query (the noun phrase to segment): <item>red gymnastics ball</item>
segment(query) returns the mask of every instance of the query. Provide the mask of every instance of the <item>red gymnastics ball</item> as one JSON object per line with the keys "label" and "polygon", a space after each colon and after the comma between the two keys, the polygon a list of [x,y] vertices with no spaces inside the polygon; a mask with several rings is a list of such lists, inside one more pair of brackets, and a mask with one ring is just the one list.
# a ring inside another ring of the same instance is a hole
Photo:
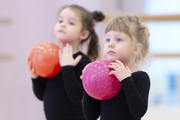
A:
{"label": "red gymnastics ball", "polygon": [[88,65],[83,72],[82,79],[83,86],[86,92],[92,97],[99,100],[107,100],[112,98],[119,92],[122,87],[122,83],[113,75],[108,75],[108,74],[112,69],[111,70],[108,66],[110,63],[110,61],[104,60],[98,60],[88,64]]}
{"label": "red gymnastics ball", "polygon": [[55,76],[56,74],[60,72],[62,68],[61,67],[59,63],[59,51],[60,47],[54,43],[52,42],[42,42],[34,46],[30,53],[29,58],[29,60],[31,64],[32,68],[34,68],[36,74],[42,77],[48,78],[51,77]]}

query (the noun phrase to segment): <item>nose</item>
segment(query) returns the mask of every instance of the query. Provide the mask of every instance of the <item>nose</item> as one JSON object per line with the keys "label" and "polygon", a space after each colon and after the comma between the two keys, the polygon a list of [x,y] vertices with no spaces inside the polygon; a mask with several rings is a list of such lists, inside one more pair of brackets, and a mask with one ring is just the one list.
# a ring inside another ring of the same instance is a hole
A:
{"label": "nose", "polygon": [[108,47],[113,48],[115,47],[113,40],[111,40],[108,45]]}
{"label": "nose", "polygon": [[64,21],[61,23],[60,24],[61,27],[65,27],[66,26],[66,22]]}

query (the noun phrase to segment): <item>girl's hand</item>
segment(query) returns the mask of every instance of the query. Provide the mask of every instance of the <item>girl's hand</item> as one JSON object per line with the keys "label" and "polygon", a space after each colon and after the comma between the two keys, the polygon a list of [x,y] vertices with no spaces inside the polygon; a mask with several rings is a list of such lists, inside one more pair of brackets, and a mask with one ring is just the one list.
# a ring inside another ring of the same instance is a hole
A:
{"label": "girl's hand", "polygon": [[124,66],[124,65],[121,61],[117,60],[114,61],[116,62],[111,62],[109,66],[107,67],[114,69],[110,71],[109,74],[109,75],[113,75],[112,74],[116,76],[117,78],[117,80],[118,78],[120,82],[121,81],[126,78],[130,76],[131,76],[131,70],[126,66]]}
{"label": "girl's hand", "polygon": [[59,50],[59,61],[61,66],[72,65],[72,66],[76,66],[78,64],[82,57],[81,55],[78,56],[74,59],[73,57],[72,46],[68,44],[66,44],[66,46]]}
{"label": "girl's hand", "polygon": [[31,68],[31,62],[30,64],[29,60],[27,64],[29,72],[31,76],[31,78],[35,79],[39,76],[36,74],[35,75],[34,68]]}
{"label": "girl's hand", "polygon": [[83,76],[83,72],[84,72],[86,68],[90,63],[86,65],[82,71],[82,75],[80,77],[81,81]]}

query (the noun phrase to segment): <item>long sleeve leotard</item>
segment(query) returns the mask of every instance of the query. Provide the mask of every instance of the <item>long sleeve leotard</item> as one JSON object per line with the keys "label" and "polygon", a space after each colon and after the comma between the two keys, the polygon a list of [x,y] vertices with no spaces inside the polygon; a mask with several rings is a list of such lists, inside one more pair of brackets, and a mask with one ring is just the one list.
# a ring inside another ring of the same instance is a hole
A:
{"label": "long sleeve leotard", "polygon": [[81,60],[75,67],[71,66],[66,66],[62,67],[62,71],[55,76],[50,78],[45,78],[39,77],[36,79],[32,79],[33,86],[33,90],[36,97],[44,102],[44,109],[46,117],[47,120],[85,120],[83,113],[82,107],[83,89],[82,82],[80,78],[80,76],[82,73],[82,71],[87,64],[91,62],[89,58],[84,54],[81,52],[79,52],[73,55],[75,59],[78,55],[82,55],[82,59]]}
{"label": "long sleeve leotard", "polygon": [[141,120],[141,117],[146,113],[148,106],[148,98],[150,86],[150,79],[147,73],[142,71],[140,71],[132,73],[132,76],[130,77],[125,78],[122,82],[123,87],[117,95],[111,99],[102,101],[98,100],[95,99],[91,97],[85,92],[84,91],[83,107],[86,119],[89,120],[97,120],[97,119],[100,115],[100,120]]}

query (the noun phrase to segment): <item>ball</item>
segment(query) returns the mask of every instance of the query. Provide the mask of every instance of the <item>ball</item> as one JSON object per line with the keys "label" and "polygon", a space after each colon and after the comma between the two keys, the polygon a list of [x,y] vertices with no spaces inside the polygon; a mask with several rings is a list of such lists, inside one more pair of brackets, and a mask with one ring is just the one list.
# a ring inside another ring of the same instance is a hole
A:
{"label": "ball", "polygon": [[31,67],[34,68],[35,73],[40,76],[43,77],[47,78],[52,77],[59,73],[61,70],[62,69],[59,63],[59,51],[60,47],[54,43],[52,42],[41,42],[34,46],[30,53],[29,58],[30,64],[31,62]]}
{"label": "ball", "polygon": [[97,60],[87,65],[87,66],[84,70],[82,74],[82,83],[84,88],[87,93],[88,94],[92,97],[99,100],[107,100],[112,98],[119,92],[122,87],[122,83],[113,75],[108,75],[108,74],[112,69],[111,70],[108,66],[110,63],[110,61],[104,60]]}

